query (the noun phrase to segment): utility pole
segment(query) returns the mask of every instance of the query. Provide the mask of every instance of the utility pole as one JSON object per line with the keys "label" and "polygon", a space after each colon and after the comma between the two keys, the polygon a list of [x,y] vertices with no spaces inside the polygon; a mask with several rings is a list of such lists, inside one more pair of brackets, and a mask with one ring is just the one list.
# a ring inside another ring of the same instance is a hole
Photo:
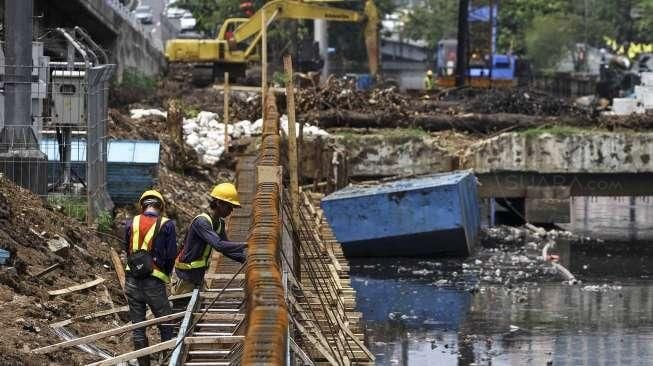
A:
{"label": "utility pole", "polygon": [[5,1],[4,18],[5,22],[6,64],[5,101],[5,126],[2,132],[0,144],[0,152],[6,152],[10,150],[19,149],[38,148],[36,138],[31,128],[31,84],[32,62],[32,44],[33,30],[32,26],[33,0],[23,0],[19,1]]}
{"label": "utility pole", "polygon": [[458,21],[457,49],[456,68],[456,86],[460,87],[465,85],[467,70],[468,27],[469,0],[459,0]]}
{"label": "utility pole", "polygon": [[33,0],[12,0],[4,2],[5,39],[6,47],[5,70],[5,112],[4,127],[0,133],[0,172],[17,184],[29,189],[38,194],[47,194],[47,174],[46,155],[39,150],[38,141],[32,128],[31,103],[31,78],[33,66],[32,53],[33,23]]}

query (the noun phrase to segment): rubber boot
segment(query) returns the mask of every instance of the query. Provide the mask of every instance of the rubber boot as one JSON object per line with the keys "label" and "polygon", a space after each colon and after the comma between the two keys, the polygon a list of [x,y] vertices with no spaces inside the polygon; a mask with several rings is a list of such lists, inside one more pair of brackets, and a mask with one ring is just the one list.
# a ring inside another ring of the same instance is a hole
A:
{"label": "rubber boot", "polygon": [[[150,354],[145,356],[139,357],[137,358],[139,366],[151,366],[150,358]],[[146,340],[140,340],[138,341],[134,341],[134,349],[136,350],[148,347],[148,341]]]}

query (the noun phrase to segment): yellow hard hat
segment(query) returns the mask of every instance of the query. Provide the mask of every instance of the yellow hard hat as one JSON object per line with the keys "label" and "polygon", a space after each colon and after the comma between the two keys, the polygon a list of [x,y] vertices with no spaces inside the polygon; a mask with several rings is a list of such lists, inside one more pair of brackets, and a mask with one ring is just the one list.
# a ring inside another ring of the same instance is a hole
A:
{"label": "yellow hard hat", "polygon": [[427,76],[432,76],[433,74],[432,70],[428,70],[427,72]]}
{"label": "yellow hard hat", "polygon": [[141,196],[139,200],[139,203],[142,207],[143,201],[147,198],[155,198],[160,200],[162,205],[162,208],[165,207],[165,201],[163,197],[158,191],[154,190],[149,190],[144,192]]}
{"label": "yellow hard hat", "polygon": [[230,183],[221,183],[214,186],[210,194],[211,197],[227,202],[237,207],[240,207],[238,193],[235,186]]}

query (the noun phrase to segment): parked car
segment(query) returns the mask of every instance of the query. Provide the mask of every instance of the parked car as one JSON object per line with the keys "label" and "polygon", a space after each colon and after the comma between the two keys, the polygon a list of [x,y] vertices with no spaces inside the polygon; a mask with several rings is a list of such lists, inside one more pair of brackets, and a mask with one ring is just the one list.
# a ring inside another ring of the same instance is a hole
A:
{"label": "parked car", "polygon": [[192,29],[186,29],[188,30],[183,30],[178,34],[177,38],[182,39],[200,39],[204,38],[202,34]]}
{"label": "parked car", "polygon": [[183,9],[175,7],[170,7],[166,9],[165,16],[169,18],[174,19],[180,18],[188,11]]}
{"label": "parked car", "polygon": [[196,25],[196,19],[192,16],[193,15],[189,12],[183,15],[180,20],[180,29],[183,30],[193,29]]}
{"label": "parked car", "polygon": [[153,22],[153,16],[151,7],[147,5],[140,5],[134,10],[134,14],[137,19],[143,24],[152,24]]}

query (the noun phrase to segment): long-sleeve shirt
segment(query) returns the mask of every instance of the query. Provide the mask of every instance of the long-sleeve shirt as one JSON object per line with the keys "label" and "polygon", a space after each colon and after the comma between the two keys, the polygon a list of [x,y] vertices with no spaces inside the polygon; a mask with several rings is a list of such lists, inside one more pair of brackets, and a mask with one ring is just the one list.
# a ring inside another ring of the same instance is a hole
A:
{"label": "long-sleeve shirt", "polygon": [[[189,263],[196,260],[201,259],[204,251],[205,245],[209,245],[226,256],[241,263],[245,262],[245,244],[240,242],[233,242],[228,240],[225,230],[224,220],[221,218],[217,219],[213,219],[213,225],[204,216],[199,216],[193,220],[189,228],[183,249],[179,256],[179,262]],[[175,268],[178,278],[200,285],[202,281],[207,267],[187,270]]]}
{"label": "long-sleeve shirt", "polygon": [[[160,270],[170,276],[174,267],[174,263],[177,252],[175,222],[172,220],[168,220],[167,222],[161,225],[152,245],[151,255],[155,264]],[[125,248],[127,253],[132,253],[132,226],[133,220],[131,219],[126,221],[125,230]],[[142,215],[153,218],[157,218],[158,214],[151,212],[146,212]],[[145,235],[145,233],[141,233],[141,235]]]}

